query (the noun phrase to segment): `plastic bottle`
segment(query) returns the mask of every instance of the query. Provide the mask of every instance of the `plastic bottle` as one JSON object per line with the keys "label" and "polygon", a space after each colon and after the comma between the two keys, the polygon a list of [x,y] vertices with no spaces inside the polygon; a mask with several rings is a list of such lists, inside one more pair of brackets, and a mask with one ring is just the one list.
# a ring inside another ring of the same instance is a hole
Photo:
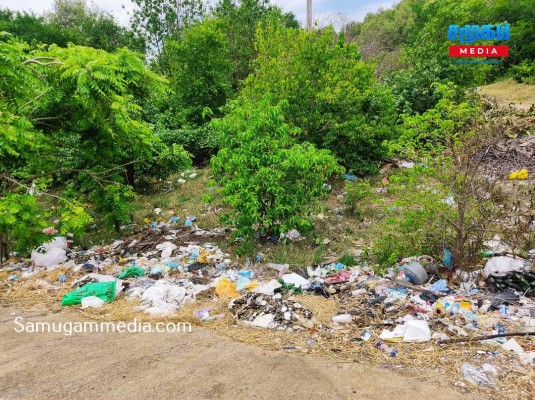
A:
{"label": "plastic bottle", "polygon": [[385,353],[390,355],[392,357],[396,357],[397,355],[397,350],[387,345],[383,342],[380,341],[376,343],[376,348],[380,349],[381,350]]}

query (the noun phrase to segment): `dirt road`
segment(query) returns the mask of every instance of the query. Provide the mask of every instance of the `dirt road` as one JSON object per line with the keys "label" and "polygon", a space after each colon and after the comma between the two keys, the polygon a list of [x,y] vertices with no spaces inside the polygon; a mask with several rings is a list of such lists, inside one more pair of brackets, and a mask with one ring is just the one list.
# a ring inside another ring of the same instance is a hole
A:
{"label": "dirt road", "polygon": [[192,333],[76,333],[70,336],[59,333],[41,333],[15,332],[20,327],[14,323],[15,316],[24,316],[24,322],[59,322],[68,320],[66,315],[27,312],[21,313],[11,309],[0,309],[0,399],[97,399],[101,398],[144,399],[150,398],[167,399],[350,399],[429,399],[440,400],[461,398],[467,400],[467,396],[446,388],[437,389],[428,383],[422,383],[416,378],[406,378],[392,371],[356,364],[337,364],[310,356],[293,355],[285,351],[272,352],[221,337],[207,330],[194,327]]}

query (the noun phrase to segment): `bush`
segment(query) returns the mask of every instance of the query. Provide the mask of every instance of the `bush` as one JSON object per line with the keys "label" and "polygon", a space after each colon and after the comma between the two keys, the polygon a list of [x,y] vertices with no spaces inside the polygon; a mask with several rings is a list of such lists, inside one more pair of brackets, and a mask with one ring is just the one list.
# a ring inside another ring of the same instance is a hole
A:
{"label": "bush", "polygon": [[353,216],[360,217],[361,213],[358,207],[358,202],[363,199],[367,197],[371,194],[371,187],[370,183],[366,180],[361,180],[357,182],[346,181],[344,188],[346,193],[344,199],[344,203],[346,207],[346,211],[348,215]]}
{"label": "bush", "polygon": [[430,255],[436,258],[441,258],[444,241],[451,233],[444,220],[443,215],[452,219],[453,209],[443,202],[444,194],[431,187],[433,181],[424,179],[430,172],[421,169],[404,171],[402,174],[390,176],[389,192],[396,193],[397,200],[385,209],[385,219],[376,227],[381,234],[380,239],[373,241],[373,254],[378,264],[383,268],[390,267],[400,259],[406,257],[424,255]]}
{"label": "bush", "polygon": [[240,97],[251,102],[257,101],[266,93],[271,93],[274,105],[283,101],[281,108],[287,122],[303,130],[302,140],[306,140],[321,148],[330,149],[338,158],[340,163],[351,171],[368,173],[376,171],[379,163],[386,156],[385,140],[391,139],[396,116],[394,112],[394,97],[388,88],[378,85],[375,80],[373,68],[360,60],[360,54],[356,45],[347,43],[342,36],[337,36],[331,28],[312,32],[273,25],[258,28],[257,35],[258,57],[255,63],[255,71],[247,79]]}
{"label": "bush", "polygon": [[174,144],[179,144],[188,152],[192,155],[194,159],[197,163],[209,160],[211,156],[216,154],[218,149],[217,137],[213,129],[208,125],[204,125],[196,128],[168,129],[161,129],[159,133],[160,138],[166,145],[171,146]]}
{"label": "bush", "polygon": [[529,60],[525,60],[518,65],[514,66],[510,69],[510,75],[516,82],[520,83],[531,84],[535,84],[535,60],[527,61]]}
{"label": "bush", "polygon": [[216,177],[219,181],[224,201],[230,207],[230,211],[223,216],[223,222],[229,223],[237,228],[235,236],[250,240],[256,235],[262,237],[275,236],[293,229],[304,231],[312,229],[312,223],[309,215],[312,207],[320,196],[327,193],[322,184],[334,173],[340,173],[344,170],[337,165],[335,157],[326,150],[319,150],[309,143],[297,144],[294,137],[299,131],[286,124],[280,107],[271,105],[273,100],[266,95],[258,104],[233,102],[226,117],[213,121],[212,126],[218,134],[221,149],[212,160],[212,166]]}

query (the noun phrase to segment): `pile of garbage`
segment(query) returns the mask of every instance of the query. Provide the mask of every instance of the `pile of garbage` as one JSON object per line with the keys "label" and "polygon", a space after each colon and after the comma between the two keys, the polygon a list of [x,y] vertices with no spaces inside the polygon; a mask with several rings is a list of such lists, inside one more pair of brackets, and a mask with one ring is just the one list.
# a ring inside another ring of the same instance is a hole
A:
{"label": "pile of garbage", "polygon": [[314,317],[311,312],[296,301],[292,299],[285,299],[280,296],[273,296],[260,293],[247,293],[245,296],[235,299],[230,302],[229,308],[238,323],[244,326],[291,331],[301,331],[312,328],[316,322]]}
{"label": "pile of garbage", "polygon": [[[179,227],[171,222],[141,231],[130,237],[103,247],[96,246],[87,250],[71,249],[68,239],[59,237],[53,239],[32,253],[31,264],[23,260],[15,260],[2,270],[9,272],[8,282],[13,285],[31,278],[40,271],[67,267],[73,274],[61,274],[56,282],[43,282],[48,290],[58,290],[70,284],[72,291],[63,296],[62,305],[98,308],[123,296],[128,300],[137,300],[132,306],[133,311],[162,316],[174,315],[183,305],[194,303],[200,298],[229,301],[228,309],[236,324],[254,328],[306,333],[319,329],[330,334],[351,335],[348,341],[373,343],[375,351],[382,352],[388,357],[398,357],[398,343],[433,342],[440,343],[474,340],[516,355],[523,365],[533,365],[535,358],[533,348],[523,348],[516,338],[535,335],[535,274],[531,260],[492,254],[481,269],[451,275],[451,253],[445,252],[443,261],[438,262],[427,256],[407,258],[386,271],[385,276],[379,276],[365,264],[349,266],[337,261],[293,271],[288,264],[262,263],[262,254],[246,265],[237,263],[215,243],[208,242],[201,244],[195,238],[212,238],[224,235],[223,230],[203,231],[193,227]],[[328,323],[318,320],[313,308],[295,299],[296,295],[335,299],[339,308]],[[467,380],[483,384],[495,381],[495,375],[492,367],[467,364],[461,370]],[[195,311],[194,316],[204,323],[223,318],[224,314],[212,315],[212,308],[204,307]]]}

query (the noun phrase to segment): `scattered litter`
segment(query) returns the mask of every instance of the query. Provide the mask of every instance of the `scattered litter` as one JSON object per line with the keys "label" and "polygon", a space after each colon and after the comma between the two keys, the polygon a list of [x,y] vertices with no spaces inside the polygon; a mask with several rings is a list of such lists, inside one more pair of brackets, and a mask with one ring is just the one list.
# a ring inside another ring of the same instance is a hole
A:
{"label": "scattered litter", "polygon": [[109,282],[97,282],[89,283],[69,293],[64,296],[62,302],[62,306],[67,306],[81,304],[82,299],[86,297],[97,297],[101,299],[106,302],[110,302],[114,300],[115,296],[116,283],[114,280]]}
{"label": "scattered litter", "polygon": [[464,363],[461,372],[464,378],[469,382],[475,385],[483,386],[495,384],[495,380],[498,375],[498,371],[493,365],[489,364],[483,364],[481,368],[475,367],[469,363]]}
{"label": "scattered litter", "polygon": [[522,169],[520,170],[514,171],[509,174],[508,177],[509,180],[524,180],[528,178],[529,177],[529,173],[527,169]]}

